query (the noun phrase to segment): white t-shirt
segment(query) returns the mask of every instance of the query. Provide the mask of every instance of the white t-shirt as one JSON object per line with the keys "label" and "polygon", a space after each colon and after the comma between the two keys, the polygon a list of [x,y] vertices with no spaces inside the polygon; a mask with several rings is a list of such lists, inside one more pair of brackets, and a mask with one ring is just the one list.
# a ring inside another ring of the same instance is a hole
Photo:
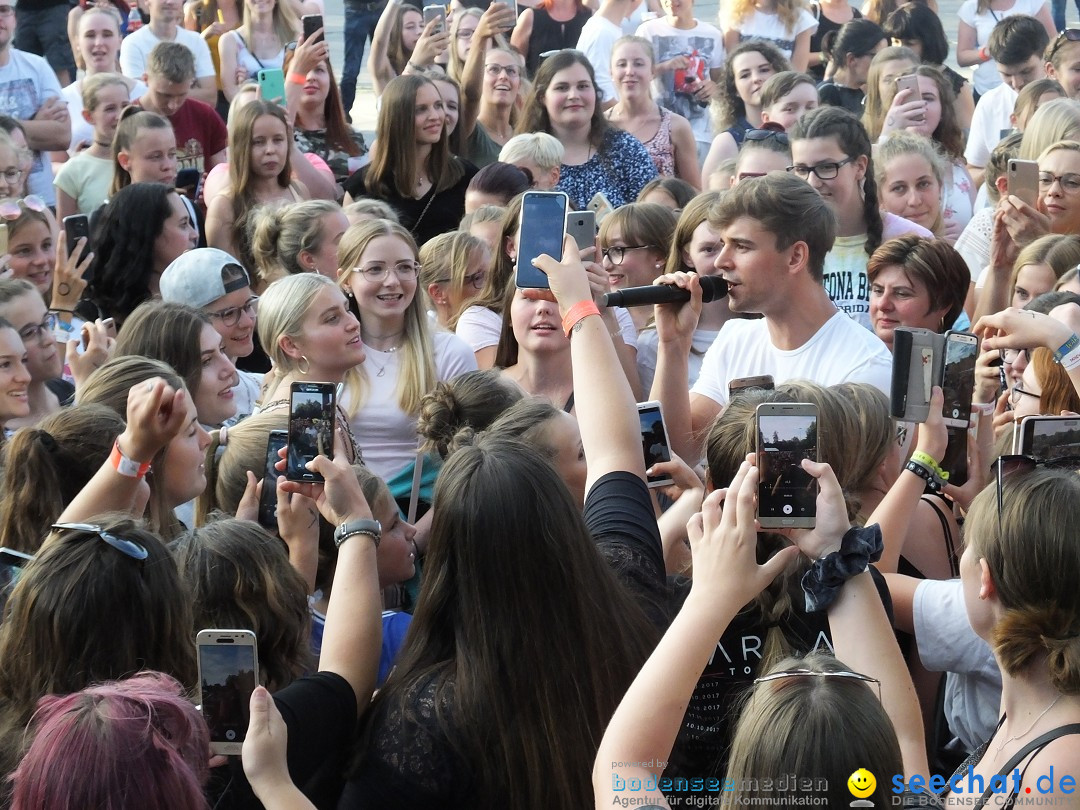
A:
{"label": "white t-shirt", "polygon": [[[81,92],[81,79],[63,88],[62,95],[68,106],[72,127],[72,136],[71,145],[68,150],[69,154],[73,155],[78,151],[78,147],[84,144],[89,145],[93,140],[93,125],[85,120],[82,115],[84,108]],[[140,80],[135,80],[129,95],[129,101],[135,101],[145,95],[148,89],[146,85]]]}
{"label": "white t-shirt", "polygon": [[[400,352],[380,352],[366,345],[367,358],[364,363],[367,379],[365,404],[352,419],[351,427],[363,455],[365,465],[385,480],[389,480],[415,460],[418,443],[417,417],[400,410],[396,389],[399,374]],[[446,381],[477,368],[475,355],[468,345],[454,334],[440,330],[432,330],[437,381]]]}
{"label": "white t-shirt", "polygon": [[[637,343],[637,367],[644,395],[648,400],[654,378],[657,358],[658,334],[654,328],[644,329],[639,335]],[[689,362],[689,385],[692,387],[698,379],[705,354],[712,345],[720,331],[706,330],[696,330],[693,334]]]}
{"label": "white t-shirt", "polygon": [[[693,29],[679,29],[669,24],[666,19],[657,18],[643,23],[637,30],[636,35],[651,40],[656,57],[656,63],[666,62],[682,54],[699,60],[697,74],[699,79],[708,79],[710,70],[724,67],[725,55],[722,32],[714,26],[698,21]],[[678,71],[665,71],[655,77],[653,83],[653,96],[659,105],[690,120],[696,140],[702,143],[711,143],[712,133],[707,104],[704,108],[690,94],[677,92],[676,81]]]}
{"label": "white t-shirt", "polygon": [[[1018,14],[1036,16],[1045,4],[1045,0],[1016,0],[1009,9],[1002,11],[987,11],[977,15],[978,0],[965,0],[958,9],[957,15],[961,21],[974,28],[976,33],[976,47],[986,47],[992,30],[1001,19]],[[997,69],[997,63],[992,59],[978,65],[974,70],[971,76],[975,93],[982,95],[1003,83]]]}
{"label": "white t-shirt", "polygon": [[[141,80],[146,73],[146,64],[150,52],[161,40],[154,35],[149,26],[145,26],[121,40],[120,61],[122,74],[131,78]],[[196,78],[217,76],[208,46],[199,33],[178,27],[174,41],[186,45],[195,57],[195,70]]]}
{"label": "white t-shirt", "polygon": [[[0,112],[19,120],[30,120],[48,98],[61,98],[62,92],[55,73],[46,60],[40,56],[9,48],[9,62],[0,68]],[[39,196],[50,206],[55,206],[55,193],[50,159],[38,151],[34,151],[28,186],[29,193]]]}
{"label": "white t-shirt", "polygon": [[913,602],[914,629],[920,659],[927,670],[947,672],[944,707],[949,726],[970,751],[974,751],[992,735],[998,722],[1002,683],[1000,670],[989,646],[971,627],[965,607],[961,579],[944,581],[924,580],[917,586]]}
{"label": "white t-shirt", "polygon": [[955,248],[967,265],[972,279],[976,280],[976,288],[983,287],[983,273],[990,260],[990,247],[995,209],[985,208],[976,212],[955,243]]}
{"label": "white t-shirt", "polygon": [[739,43],[751,39],[765,39],[776,45],[788,60],[792,57],[797,36],[807,30],[813,31],[817,29],[818,22],[809,10],[801,8],[794,26],[789,29],[781,20],[779,15],[756,10],[741,21],[731,23],[731,29],[739,31]]}
{"label": "white t-shirt", "polygon": [[457,336],[463,340],[474,352],[487,348],[498,345],[501,332],[502,316],[486,307],[478,306],[469,306],[459,316],[455,331]]}
{"label": "white t-shirt", "polygon": [[772,344],[766,319],[728,321],[704,356],[696,383],[691,387],[691,393],[702,395],[725,407],[728,401],[728,385],[733,379],[770,374],[777,385],[794,379],[807,380],[826,386],[847,382],[870,383],[889,395],[891,387],[892,356],[883,342],[872,332],[864,328],[839,310],[803,345],[793,350],[779,350]]}
{"label": "white t-shirt", "polygon": [[622,337],[627,346],[636,347],[638,336],[638,331],[628,310],[623,307],[614,307],[614,314]]}
{"label": "white t-shirt", "polygon": [[1012,130],[1010,119],[1018,94],[1006,84],[1000,84],[981,97],[975,109],[964,154],[965,159],[970,166],[985,167],[989,161],[990,153],[1006,133]]}
{"label": "white t-shirt", "polygon": [[[872,330],[869,314],[869,280],[866,272],[869,258],[865,248],[867,239],[866,233],[856,236],[836,237],[833,247],[825,257],[823,283],[830,298],[838,307],[867,329]],[[888,212],[882,212],[883,226],[882,242],[901,236],[911,234],[933,239],[932,231]]]}
{"label": "white t-shirt", "polygon": [[623,34],[621,27],[611,22],[599,14],[594,14],[583,26],[576,48],[586,55],[593,67],[597,85],[603,95],[597,102],[612,101],[618,98],[610,70],[611,57],[614,44]]}

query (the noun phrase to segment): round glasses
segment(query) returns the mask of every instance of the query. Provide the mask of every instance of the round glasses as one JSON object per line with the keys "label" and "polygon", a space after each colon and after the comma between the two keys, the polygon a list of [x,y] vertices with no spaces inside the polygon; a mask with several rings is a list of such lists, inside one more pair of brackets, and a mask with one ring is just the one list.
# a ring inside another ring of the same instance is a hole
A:
{"label": "round glasses", "polygon": [[630,246],[618,246],[602,249],[602,256],[607,259],[614,265],[621,265],[625,257],[626,252],[634,250],[645,249],[652,247],[651,245],[632,245]]}
{"label": "round glasses", "polygon": [[1037,400],[1041,400],[1041,393],[1038,394],[1024,390],[1018,383],[1012,389],[1009,396],[1010,403],[1014,406],[1018,404],[1022,396],[1026,396],[1031,397]]}
{"label": "round glasses", "polygon": [[[368,266],[354,268],[353,272],[362,274],[366,280],[376,283],[384,281],[388,276],[391,270],[391,266],[382,264],[373,264]],[[395,275],[401,280],[416,279],[421,268],[420,263],[403,261],[392,266]]]}
{"label": "round glasses", "polygon": [[231,307],[218,311],[205,313],[210,317],[220,319],[225,326],[230,327],[235,326],[239,321],[242,314],[246,314],[256,319],[259,297],[257,296],[251,296],[242,306],[236,307]]}

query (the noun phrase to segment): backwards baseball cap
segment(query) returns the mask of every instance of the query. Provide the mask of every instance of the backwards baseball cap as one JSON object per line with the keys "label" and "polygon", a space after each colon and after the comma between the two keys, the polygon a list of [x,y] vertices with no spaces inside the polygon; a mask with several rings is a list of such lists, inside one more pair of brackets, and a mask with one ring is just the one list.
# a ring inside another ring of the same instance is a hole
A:
{"label": "backwards baseball cap", "polygon": [[247,272],[236,258],[218,248],[197,248],[188,251],[172,262],[161,274],[159,284],[162,299],[167,302],[183,303],[199,309],[232,292],[251,285]]}

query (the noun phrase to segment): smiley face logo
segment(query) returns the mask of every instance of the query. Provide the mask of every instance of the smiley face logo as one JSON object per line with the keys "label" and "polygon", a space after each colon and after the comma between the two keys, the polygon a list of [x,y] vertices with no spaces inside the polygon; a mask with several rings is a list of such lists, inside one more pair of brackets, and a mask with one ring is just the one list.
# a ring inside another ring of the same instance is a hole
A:
{"label": "smiley face logo", "polygon": [[876,778],[871,772],[864,768],[861,768],[851,774],[848,780],[848,787],[851,794],[857,798],[864,799],[874,793],[876,789]]}

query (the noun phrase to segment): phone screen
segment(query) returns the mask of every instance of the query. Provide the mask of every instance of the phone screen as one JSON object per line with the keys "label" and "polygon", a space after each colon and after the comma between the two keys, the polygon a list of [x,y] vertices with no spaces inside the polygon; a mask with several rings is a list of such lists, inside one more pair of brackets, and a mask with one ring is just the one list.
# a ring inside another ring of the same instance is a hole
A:
{"label": "phone screen", "polygon": [[[660,407],[658,403],[644,403],[638,407],[643,452],[646,470],[657,463],[671,461],[671,453]],[[649,476],[647,480],[650,486],[662,486],[671,483],[672,479],[667,475]]]}
{"label": "phone screen", "polygon": [[249,722],[251,695],[256,685],[256,648],[254,644],[242,644],[232,640],[227,643],[216,643],[211,639],[202,638],[198,646],[198,655],[202,713],[209,729],[211,742],[241,743],[244,739]]}
{"label": "phone screen", "polygon": [[1022,428],[1023,432],[1020,452],[1040,460],[1049,460],[1067,457],[1080,457],[1080,420],[1051,418],[1049,419],[1035,418],[1023,421]]}
{"label": "phone screen", "polygon": [[975,366],[978,352],[978,342],[976,336],[960,333],[947,335],[946,339],[942,386],[944,398],[943,414],[946,425],[967,428],[969,421],[974,385]]}
{"label": "phone screen", "polygon": [[287,446],[289,435],[287,431],[275,430],[269,433],[259,511],[259,523],[266,528],[276,531],[277,525],[277,506],[276,483],[279,474],[275,466],[279,459],[279,450]]}
{"label": "phone screen", "polygon": [[532,260],[545,253],[559,260],[562,256],[562,245],[565,228],[568,197],[560,192],[526,192],[523,198],[519,229],[516,282],[519,288],[549,288],[549,283],[545,274],[531,264]]}
{"label": "phone screen", "polygon": [[297,481],[323,481],[322,476],[307,469],[306,465],[319,454],[333,459],[333,448],[335,421],[335,386],[330,383],[293,383],[291,392],[287,463],[287,479]]}
{"label": "phone screen", "polygon": [[803,521],[816,517],[817,480],[800,467],[802,460],[808,458],[816,461],[818,420],[816,414],[809,413],[791,414],[758,412],[758,460],[759,474],[758,511],[760,520],[768,520],[774,525],[796,525],[794,521]]}

